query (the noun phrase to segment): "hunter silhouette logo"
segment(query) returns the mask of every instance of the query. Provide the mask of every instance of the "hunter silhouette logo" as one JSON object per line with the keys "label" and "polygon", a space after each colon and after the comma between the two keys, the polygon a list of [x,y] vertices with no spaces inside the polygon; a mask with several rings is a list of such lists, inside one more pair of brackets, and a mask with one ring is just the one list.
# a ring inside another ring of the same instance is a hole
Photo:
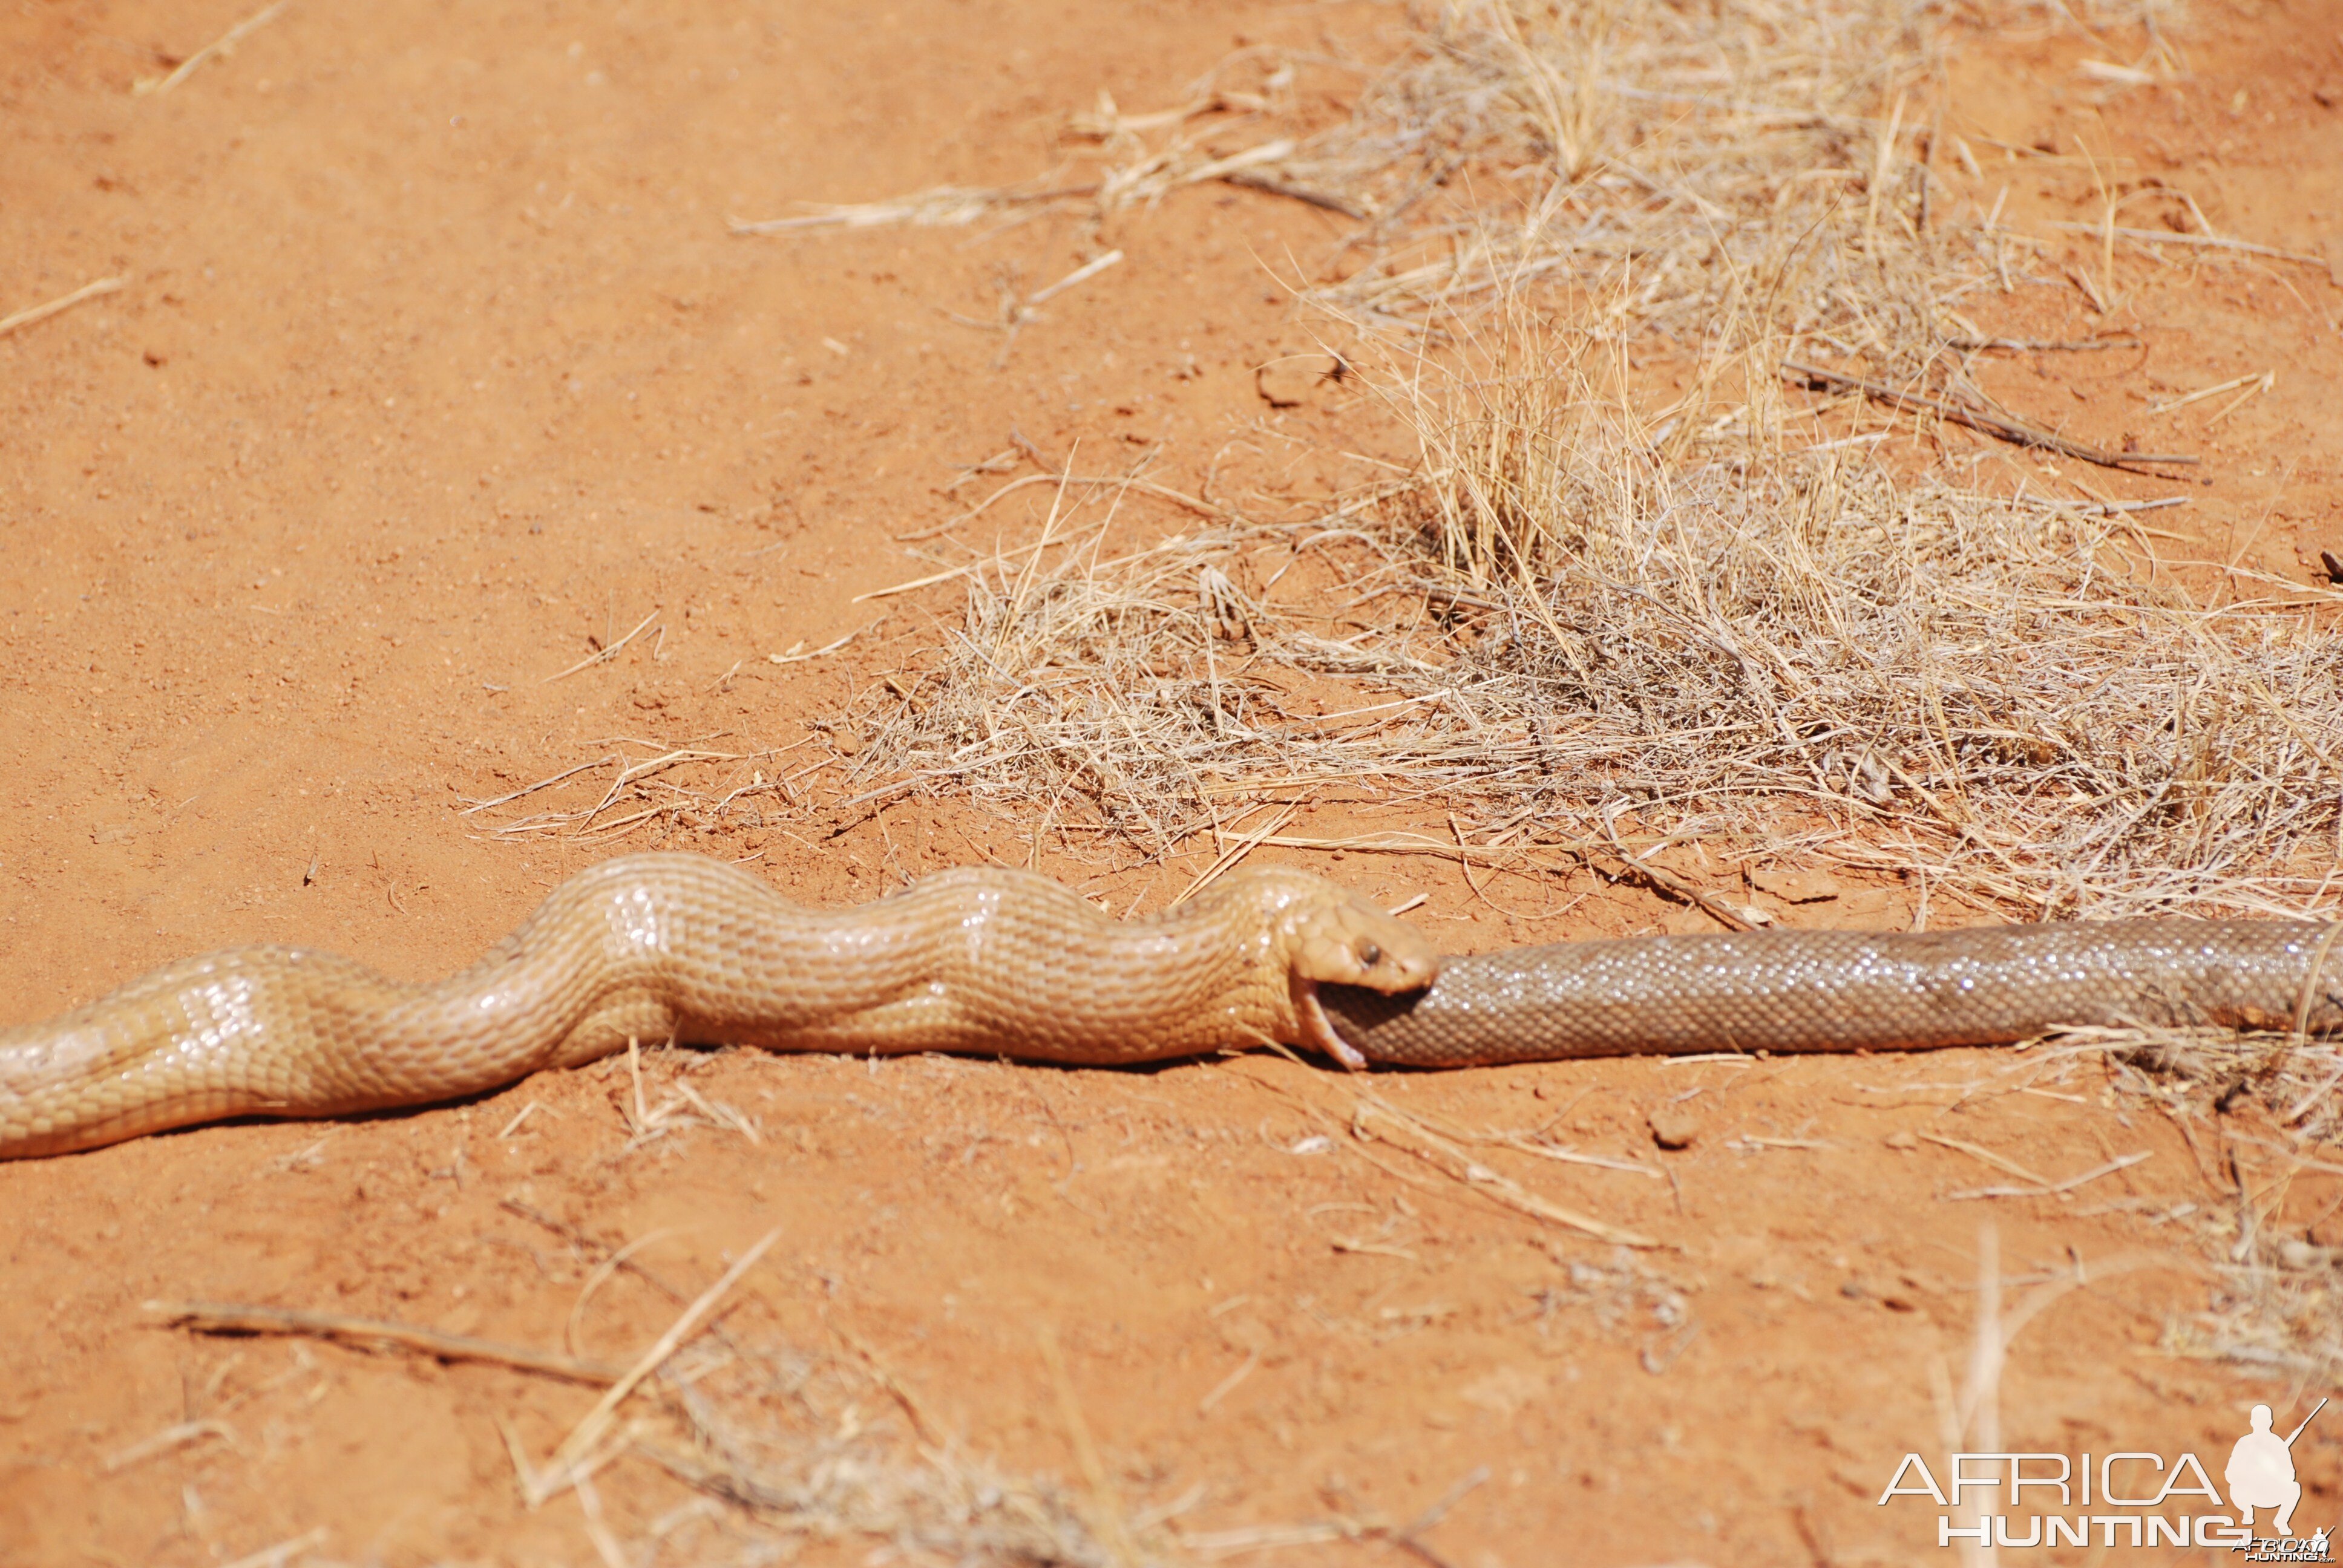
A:
{"label": "hunter silhouette logo", "polygon": [[2292,1536],[2291,1517],[2303,1491],[2294,1473],[2292,1445],[2328,1402],[2325,1397],[2292,1432],[2281,1439],[2271,1430],[2272,1412],[2268,1404],[2255,1404],[2250,1412],[2251,1430],[2236,1442],[2225,1472],[2231,1504],[2238,1510],[2238,1524],[2251,1528],[2256,1508],[2276,1509],[2271,1526],[2278,1536]]}

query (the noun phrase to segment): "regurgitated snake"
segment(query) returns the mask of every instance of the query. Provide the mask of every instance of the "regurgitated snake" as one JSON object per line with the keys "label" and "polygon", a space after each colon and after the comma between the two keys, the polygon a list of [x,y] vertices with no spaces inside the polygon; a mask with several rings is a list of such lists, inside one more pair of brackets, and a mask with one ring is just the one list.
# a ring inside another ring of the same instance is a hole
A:
{"label": "regurgitated snake", "polygon": [[276,946],[236,949],[169,965],[62,1018],[0,1032],[0,1158],[60,1153],[225,1116],[327,1116],[444,1100],[494,1089],[546,1066],[575,1066],[643,1040],[880,1053],[955,1050],[1084,1065],[1130,1063],[1275,1042],[1320,1050],[1346,1062],[1443,1067],[1616,1054],[1910,1048],[2016,1041],[2056,1026],[2214,1022],[2328,1030],[2343,1024],[2343,981],[2324,965],[2336,928],[2289,922],[2153,921],[1970,929],[1922,935],[1795,931],[1567,943],[1443,960],[1422,935],[1343,889],[1300,871],[1242,870],[1165,912],[1119,922],[1044,878],[1000,869],[947,871],[844,911],[803,909],[747,872],[702,856],[667,854],[617,859],[572,877],[478,964],[441,982],[405,985],[333,954]]}

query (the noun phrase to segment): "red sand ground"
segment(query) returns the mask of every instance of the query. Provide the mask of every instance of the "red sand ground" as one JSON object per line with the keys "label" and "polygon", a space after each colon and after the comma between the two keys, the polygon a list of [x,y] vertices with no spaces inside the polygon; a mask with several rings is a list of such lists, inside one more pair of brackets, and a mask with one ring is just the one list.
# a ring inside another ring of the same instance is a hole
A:
{"label": "red sand ground", "polygon": [[[456,809],[599,754],[608,737],[779,747],[934,638],[953,590],[896,602],[883,628],[824,662],[769,664],[868,625],[852,596],[930,569],[889,537],[950,516],[937,489],[1021,434],[1051,457],[1163,442],[1172,482],[1318,493],[1345,475],[1296,451],[1393,438],[1344,400],[1272,416],[1250,373],[1299,332],[1263,259],[1323,254],[1336,220],[1267,196],[1205,186],[1111,225],[731,238],[725,216],[1034,175],[1100,88],[1143,110],[1245,42],[1390,53],[1400,18],[1383,7],[929,0],[726,15],[511,6],[293,6],[161,97],[129,92],[243,13],[129,3],[22,5],[0,20],[0,313],[118,274],[125,289],[0,339],[0,709],[15,750],[0,829],[9,1022],[46,1016],[167,958],[246,939],[317,942],[415,977],[468,962],[588,851],[490,840]],[[2241,1179],[2269,1223],[2338,1242],[2332,1174],[2285,1171],[2260,1107],[2185,1121],[2101,1089],[2026,1090],[1989,1055],[1736,1063],[1604,1062],[1378,1081],[1391,1101],[1467,1128],[1543,1128],[1665,1179],[1475,1149],[1524,1187],[1663,1241],[1630,1255],[1501,1208],[1400,1151],[1344,1135],[1350,1085],[1274,1059],[1125,1073],[656,1052],[646,1069],[761,1116],[765,1145],[704,1130],[622,1155],[624,1074],[549,1074],[471,1105],[334,1125],[231,1125],[0,1170],[0,1562],[211,1564],[324,1527],[297,1562],[592,1563],[576,1496],[525,1510],[496,1422],[542,1454],[591,1402],[589,1392],[512,1372],[156,1328],[140,1303],[188,1297],[339,1311],[554,1346],[587,1266],[508,1199],[614,1245],[669,1227],[640,1256],[694,1291],[773,1225],[785,1240],[739,1286],[732,1320],[822,1350],[849,1330],[968,1447],[1019,1472],[1081,1476],[1037,1333],[1051,1329],[1115,1489],[1134,1513],[1201,1487],[1183,1530],[1418,1513],[1481,1466],[1489,1473],[1422,1541],[1446,1563],[1936,1561],[1933,1507],[1874,1502],[1907,1449],[1940,1452],[1936,1368],[1966,1368],[1981,1220],[1996,1220],[2010,1294],[2083,1277],[2016,1339],[2001,1387],[2007,1447],[2197,1452],[2216,1473],[2256,1399],[2290,1422],[2320,1391],[2158,1350],[2167,1314],[2200,1311]],[[2031,357],[1986,372],[2009,403],[2090,438],[2203,451],[2174,556],[2259,563],[2307,583],[2319,547],[2338,548],[2338,278],[2316,265],[2159,266],[2125,250],[2108,317],[2065,284],[1980,302],[1991,329],[2042,337],[2133,329],[2137,351]],[[2018,228],[2099,213],[2096,182],[2187,187],[2225,233],[2343,256],[2343,9],[2215,2],[2198,10],[2185,85],[2105,93],[2075,66],[2107,51],[2081,37],[1969,39],[1946,116]],[[756,864],[807,900],[860,900],[895,876],[1024,848],[1020,828],[951,803],[901,803],[820,849],[781,828],[672,839]],[[1562,919],[1499,920],[1447,868],[1351,859],[1329,869],[1383,896],[1426,890],[1431,928],[1459,946],[1654,926],[1668,906],[1606,890]],[[998,340],[946,315],[989,316],[1003,268],[1033,288],[1113,246],[1129,260],[1053,303],[996,372]],[[585,1348],[621,1358],[650,1342],[676,1309],[625,1274],[593,1298]],[[1956,1201],[2004,1175],[1933,1134],[2061,1178],[2138,1150],[2151,1158],[2058,1201]],[[622,1461],[599,1490],[620,1538],[685,1495],[664,1474]],[[2305,1528],[2336,1521],[2343,1420],[2304,1437]],[[2219,401],[2152,417],[2145,399],[2268,368],[2275,386],[2208,429]],[[663,631],[564,681],[543,681],[657,608]],[[1490,899],[1532,911],[1590,890],[1497,877]],[[107,1460],[169,1427],[216,1419],[219,1432],[110,1470]],[[1396,1561],[1391,1544],[1333,1543],[1260,1561]],[[1656,1151],[1647,1117],[1672,1105],[1694,1119],[1689,1148]],[[1900,890],[1882,910],[1784,910],[1785,920],[1909,919]],[[2125,497],[2175,487],[2062,467]],[[836,766],[802,781],[826,807],[844,796]]]}

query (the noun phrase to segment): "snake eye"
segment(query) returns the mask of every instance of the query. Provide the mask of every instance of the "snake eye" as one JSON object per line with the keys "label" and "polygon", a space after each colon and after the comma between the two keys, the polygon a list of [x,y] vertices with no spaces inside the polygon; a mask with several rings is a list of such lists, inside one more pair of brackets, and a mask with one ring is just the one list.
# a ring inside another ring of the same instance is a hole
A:
{"label": "snake eye", "polygon": [[1378,944],[1371,940],[1363,940],[1358,945],[1357,955],[1363,969],[1373,969],[1382,960],[1383,950]]}

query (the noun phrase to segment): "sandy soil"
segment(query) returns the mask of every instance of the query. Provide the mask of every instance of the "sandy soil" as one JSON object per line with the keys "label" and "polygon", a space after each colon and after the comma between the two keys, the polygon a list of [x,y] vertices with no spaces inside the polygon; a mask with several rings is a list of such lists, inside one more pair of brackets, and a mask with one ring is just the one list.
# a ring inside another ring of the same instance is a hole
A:
{"label": "sandy soil", "polygon": [[[962,464],[1161,447],[1168,482],[1233,494],[1323,495],[1397,439],[1347,393],[1270,410],[1252,368],[1308,339],[1272,270],[1326,253],[1340,220],[1264,194],[1208,185],[1113,224],[732,237],[726,216],[1037,175],[1065,156],[1060,128],[1102,89],[1138,110],[1249,44],[1384,57],[1400,22],[1386,7],[900,0],[885,11],[294,5],[162,95],[130,91],[239,19],[237,5],[25,5],[0,18],[0,314],[118,275],[123,289],[0,338],[0,713],[14,746],[0,838],[8,1023],[46,1016],[169,958],[242,940],[309,941],[417,977],[467,962],[599,848],[493,839],[460,809],[634,740],[784,756],[815,816],[663,840],[752,862],[795,896],[845,902],[929,869],[1027,850],[1023,826],[942,801],[838,815],[850,736],[809,726],[935,638],[953,589],[854,604],[940,558],[896,541],[965,505]],[[1273,1058],[1117,1073],[655,1051],[643,1067],[652,1101],[679,1081],[760,1119],[762,1142],[703,1126],[628,1148],[626,1071],[547,1075],[468,1105],[337,1124],[220,1126],[0,1171],[0,1562],[212,1564],[296,1540],[290,1562],[585,1563],[598,1559],[578,1494],[525,1508],[498,1424],[540,1455],[586,1411],[592,1392],[518,1372],[291,1341],[209,1339],[159,1326],[141,1303],[190,1298],[343,1312],[550,1348],[595,1264],[618,1246],[686,1298],[776,1225],[784,1240],[727,1300],[726,1332],[827,1353],[860,1345],[962,1450],[1193,1535],[1318,1521],[1408,1523],[1479,1474],[1416,1544],[1456,1568],[1556,1562],[1865,1563],[1935,1555],[1933,1507],[1875,1501],[1907,1450],[1936,1453],[1975,1317],[1981,1222],[1995,1221],[2008,1299],[2039,1301],[1999,1384],[2005,1447],[2197,1452],[2214,1473],[2258,1399],[2288,1424],[2321,1391],[2182,1353],[2245,1193],[2260,1223],[2343,1243],[2334,1174],[2285,1170],[2257,1101],[2195,1119],[2082,1079],[2044,1088],[1983,1052],[1896,1060],[1588,1063],[1378,1081],[1385,1100],[1453,1129],[1544,1129],[1617,1166],[1549,1163],[1490,1142],[1472,1155],[1526,1190],[1656,1241],[1624,1249],[1523,1215],[1398,1143],[1353,1138],[1350,1084]],[[2156,521],[2210,593],[2241,563],[2308,584],[2343,536],[2342,279],[2323,265],[2119,254],[2113,299],[2092,237],[1979,307],[1990,332],[2056,340],[2121,328],[2136,347],[2010,357],[1984,374],[2009,404],[2093,440],[2202,452],[2187,485],[2065,467],[2114,496],[2189,495]],[[2185,85],[2117,89],[2078,72],[2090,39],[1976,35],[1957,65],[1936,166],[2027,233],[2099,216],[2102,188],[2130,191],[2120,222],[2161,226],[2185,187],[2221,232],[2343,265],[2343,8],[2294,0],[2201,7]],[[1455,947],[1657,927],[1677,912],[1638,892],[1499,876],[1476,895],[1452,866],[1310,861],[1398,901]],[[578,1349],[627,1360],[678,1312],[649,1280],[618,1272],[587,1303]],[[691,1494],[629,1459],[597,1480],[606,1531],[632,1543]],[[998,366],[998,280],[1031,290],[1118,246],[1124,263],[1052,301]],[[2336,1521],[2343,1420],[2323,1419],[2298,1444],[2306,1528]],[[1909,923],[1903,889],[1776,910],[1785,922]],[[1977,1151],[2056,1180],[2147,1154],[2056,1200],[1966,1197],[2009,1177]],[[1300,1544],[1252,1562],[1402,1561],[1398,1546],[1367,1540]],[[2148,401],[2268,369],[2268,391],[2157,416]],[[720,1523],[695,1516],[656,1561],[730,1561]],[[1127,902],[1142,884],[1044,854],[1043,866]],[[1047,498],[1038,486],[999,508],[1002,538],[1029,538]],[[1337,114],[1354,73],[1323,68],[1304,113]],[[1980,442],[1986,458],[2056,486],[2056,468]],[[657,613],[614,658],[548,680]],[[1686,1147],[1655,1148],[1653,1113],[1688,1119]],[[1134,497],[1134,527],[1178,527],[1177,510]],[[865,1562],[860,1540],[809,1546],[810,1561]],[[852,633],[835,657],[773,663]]]}

